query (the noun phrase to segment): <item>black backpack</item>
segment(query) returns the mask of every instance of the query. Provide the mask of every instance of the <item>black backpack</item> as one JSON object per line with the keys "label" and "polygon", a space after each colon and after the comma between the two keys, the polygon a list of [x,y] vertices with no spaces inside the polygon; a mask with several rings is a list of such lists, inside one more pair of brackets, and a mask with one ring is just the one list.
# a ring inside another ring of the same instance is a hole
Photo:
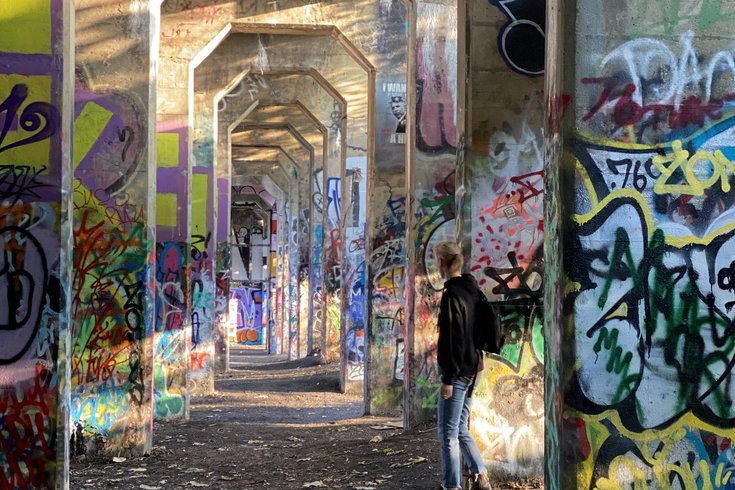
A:
{"label": "black backpack", "polygon": [[482,291],[478,287],[479,300],[476,306],[475,321],[473,332],[475,347],[485,352],[493,354],[499,354],[505,342],[505,336],[500,317],[495,308],[488,300]]}

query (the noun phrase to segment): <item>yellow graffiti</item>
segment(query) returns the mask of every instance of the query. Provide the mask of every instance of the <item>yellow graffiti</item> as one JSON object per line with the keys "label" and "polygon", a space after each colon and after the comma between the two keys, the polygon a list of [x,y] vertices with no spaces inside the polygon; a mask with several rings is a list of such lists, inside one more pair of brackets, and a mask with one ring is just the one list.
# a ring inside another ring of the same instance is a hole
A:
{"label": "yellow graffiti", "polygon": [[[661,173],[654,186],[654,192],[658,194],[682,194],[698,196],[703,195],[705,190],[715,185],[719,179],[722,192],[730,191],[729,174],[735,174],[735,165],[727,159],[720,149],[712,153],[704,150],[700,150],[690,156],[689,151],[685,150],[680,139],[672,143],[673,153],[653,156],[652,162]],[[711,175],[702,181],[695,172],[697,165],[711,165]],[[678,184],[668,184],[667,182],[679,168],[683,173],[685,182]]]}
{"label": "yellow graffiti", "polygon": [[[47,138],[7,149],[0,153],[0,165],[27,166],[42,174],[49,174],[51,143],[52,138]],[[28,108],[30,104],[40,102],[52,103],[51,90],[51,77],[45,76],[28,76],[11,74],[0,76],[0,100],[4,100],[16,85],[25,85],[29,94],[18,109],[18,116],[22,115]],[[15,128],[11,128],[2,141],[4,147],[27,140],[39,131],[38,127],[32,130],[24,128],[20,123]],[[40,125],[49,124],[52,121],[44,121]],[[3,51],[0,43],[0,52]],[[6,110],[5,116],[9,115]],[[7,2],[0,2],[1,5]]]}
{"label": "yellow graffiti", "polygon": [[174,228],[177,226],[178,193],[156,193],[156,224],[159,225]]}
{"label": "yellow graffiti", "polygon": [[[675,424],[665,429],[649,429],[638,433],[625,428],[618,412],[609,410],[597,415],[585,415],[571,410],[564,414],[568,418],[576,417],[584,421],[587,435],[590,443],[590,453],[588,458],[580,464],[577,472],[577,480],[581,488],[591,488],[601,490],[616,490],[622,487],[644,490],[666,488],[671,488],[671,477],[676,475],[683,484],[683,488],[700,488],[704,490],[721,488],[729,482],[733,476],[731,469],[722,462],[711,465],[702,459],[691,466],[681,463],[674,453],[678,444],[692,431],[703,431],[718,435],[722,440],[735,438],[735,429],[726,430],[707,424],[689,412]],[[629,452],[617,456],[610,462],[608,475],[595,477],[594,466],[601,448],[611,435],[603,423],[606,420],[613,425],[622,438],[632,441],[643,459],[639,459]]]}
{"label": "yellow graffiti", "polygon": [[112,112],[95,103],[91,102],[86,104],[76,119],[74,124],[73,159],[73,168],[76,170],[80,163],[86,156],[97,141],[112,117]]}
{"label": "yellow graffiti", "polygon": [[5,0],[0,3],[0,32],[4,32],[0,39],[0,52],[27,54],[51,54],[51,4],[51,0],[27,0],[19,1]]}
{"label": "yellow graffiti", "polygon": [[[647,229],[648,235],[647,239],[650,239],[654,230],[654,219],[650,211],[648,204],[642,195],[634,189],[625,188],[612,192],[600,201],[592,200],[593,205],[587,213],[573,215],[573,220],[581,225],[590,221],[605,208],[618,200],[627,198],[635,201],[642,213],[642,217]],[[735,229],[735,222],[731,222],[711,231],[708,235],[701,237],[693,235],[688,235],[679,237],[666,235],[665,240],[666,244],[678,248],[683,248],[689,245],[709,245],[712,241],[725,234]]]}
{"label": "yellow graffiti", "polygon": [[180,138],[178,133],[157,133],[156,145],[157,159],[157,165],[159,168],[166,167],[179,167],[179,142]]}

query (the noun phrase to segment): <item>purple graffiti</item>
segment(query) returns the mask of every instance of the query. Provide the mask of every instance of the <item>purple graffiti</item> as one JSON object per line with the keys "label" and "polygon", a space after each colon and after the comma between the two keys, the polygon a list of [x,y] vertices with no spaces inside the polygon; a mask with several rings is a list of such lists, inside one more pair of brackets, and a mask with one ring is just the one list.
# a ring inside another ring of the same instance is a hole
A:
{"label": "purple graffiti", "polygon": [[0,229],[0,294],[0,365],[13,363],[19,359],[30,347],[37,334],[44,308],[48,275],[46,260],[41,245],[34,236],[24,229],[16,226],[7,226]]}

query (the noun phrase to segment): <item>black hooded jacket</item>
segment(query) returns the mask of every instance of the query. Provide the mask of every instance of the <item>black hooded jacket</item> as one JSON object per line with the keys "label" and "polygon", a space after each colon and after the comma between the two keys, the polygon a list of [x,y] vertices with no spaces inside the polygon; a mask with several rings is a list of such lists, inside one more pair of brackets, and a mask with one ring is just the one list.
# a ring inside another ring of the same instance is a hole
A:
{"label": "black hooded jacket", "polygon": [[445,282],[440,304],[439,317],[438,363],[440,370],[442,383],[450,384],[457,378],[472,378],[476,372],[482,370],[483,366],[481,353],[475,348],[472,333],[475,320],[476,305],[479,300],[479,288],[475,279],[471,274],[464,274],[457,277],[452,277]]}

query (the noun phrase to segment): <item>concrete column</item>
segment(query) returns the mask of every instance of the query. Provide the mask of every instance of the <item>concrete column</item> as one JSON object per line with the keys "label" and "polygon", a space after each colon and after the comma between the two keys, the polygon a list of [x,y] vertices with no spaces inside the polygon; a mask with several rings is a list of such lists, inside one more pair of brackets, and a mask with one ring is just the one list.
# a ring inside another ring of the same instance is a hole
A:
{"label": "concrete column", "polygon": [[381,7],[380,14],[381,45],[385,48],[374,64],[385,67],[377,76],[375,91],[375,155],[374,164],[367,173],[368,213],[366,239],[367,270],[366,287],[367,304],[365,338],[365,411],[377,415],[401,415],[403,407],[403,394],[405,339],[405,310],[404,291],[406,275],[406,160],[410,130],[407,126],[408,108],[407,74],[408,70],[408,34],[404,26],[412,21],[409,17],[411,10],[395,1],[390,7]]}
{"label": "concrete column", "polygon": [[[492,3],[461,2],[460,13],[466,12],[468,35],[460,37],[466,44],[460,70],[466,70],[469,83],[459,83],[468,90],[458,100],[466,101],[466,109],[458,121],[467,125],[459,150],[456,198],[461,230],[460,236],[465,256],[465,271],[473,274],[487,296],[496,306],[508,334],[503,352],[497,356],[487,356],[474,397],[472,429],[484,459],[495,480],[515,481],[522,476],[542,477],[544,464],[543,381],[543,220],[543,150],[544,100],[543,96],[544,2],[526,2],[522,10],[517,3]],[[519,436],[510,439],[506,436],[510,429]]]}
{"label": "concrete column", "polygon": [[0,140],[0,249],[0,388],[0,488],[68,488],[69,428],[68,424],[71,287],[71,199],[72,191],[71,140],[73,117],[73,1],[7,3],[0,7],[0,96],[7,125]]}
{"label": "concrete column", "polygon": [[407,385],[404,397],[404,423],[406,427],[432,419],[435,414],[437,394],[440,386],[435,350],[437,336],[436,323],[440,293],[444,282],[439,276],[432,248],[437,242],[456,239],[455,206],[455,178],[457,141],[456,118],[457,96],[457,3],[416,2],[416,42],[414,47],[416,100],[415,106],[415,132],[412,136],[415,153],[409,172],[408,231],[409,286],[407,290],[408,321],[409,328],[406,341],[407,359],[410,371],[407,375]]}
{"label": "concrete column", "polygon": [[188,418],[189,404],[188,378],[189,368],[189,347],[188,340],[190,325],[190,261],[191,253],[189,201],[191,178],[188,162],[188,145],[186,128],[169,116],[163,123],[159,119],[157,140],[156,247],[156,325],[154,379],[154,417],[159,418]]}
{"label": "concrete column", "polygon": [[230,284],[231,250],[229,242],[230,204],[231,200],[229,178],[228,172],[221,172],[218,166],[216,183],[217,189],[217,209],[215,279],[215,371],[221,373],[229,370],[228,310],[228,300]]}
{"label": "concrete column", "polygon": [[732,475],[722,473],[731,452],[734,421],[732,368],[735,351],[730,334],[735,316],[732,280],[735,237],[732,194],[735,124],[732,114],[734,53],[729,19],[732,9],[724,4],[626,1],[579,1],[573,7],[554,1],[549,3],[555,27],[549,32],[548,115],[548,181],[556,193],[547,196],[546,247],[559,255],[546,269],[552,287],[545,298],[555,304],[545,325],[555,363],[547,367],[551,394],[547,395],[549,471],[547,488],[591,488],[645,486],[658,488],[712,488],[732,485]]}
{"label": "concrete column", "polygon": [[192,311],[190,346],[190,391],[193,396],[202,396],[214,392],[214,342],[215,338],[214,327],[214,254],[213,231],[215,227],[215,181],[212,167],[192,165],[191,223],[192,263],[191,279]]}
{"label": "concrete column", "polygon": [[76,1],[76,56],[77,74],[74,161],[74,204],[73,331],[71,420],[75,424],[76,446],[90,452],[140,455],[150,450],[152,439],[153,347],[155,291],[154,213],[155,209],[155,60],[158,32],[156,24],[157,14],[137,0],[103,5],[83,0]]}

